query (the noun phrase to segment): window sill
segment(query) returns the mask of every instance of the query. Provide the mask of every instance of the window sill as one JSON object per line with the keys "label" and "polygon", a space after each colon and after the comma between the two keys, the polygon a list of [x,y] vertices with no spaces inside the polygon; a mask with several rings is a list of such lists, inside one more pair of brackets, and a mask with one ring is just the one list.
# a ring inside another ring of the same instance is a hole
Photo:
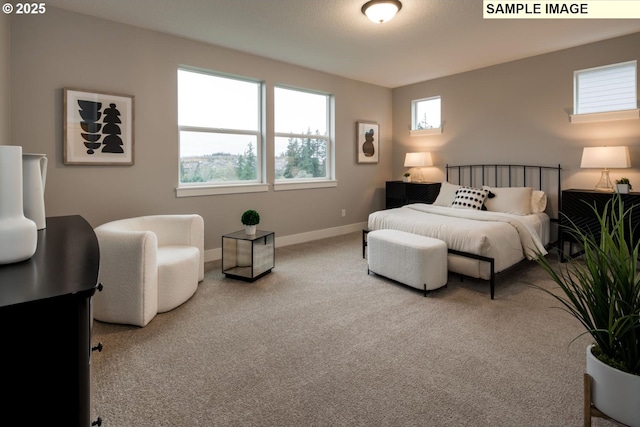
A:
{"label": "window sill", "polygon": [[276,182],[274,185],[274,191],[278,191],[297,190],[303,189],[324,188],[337,187],[337,180],[322,180],[320,181],[313,181],[281,182]]}
{"label": "window sill", "polygon": [[606,121],[621,120],[640,119],[640,109],[633,109],[629,110],[606,112],[599,113],[581,114],[573,114],[569,115],[570,121],[572,123],[585,123]]}
{"label": "window sill", "polygon": [[416,130],[412,129],[410,131],[410,136],[413,137],[436,135],[442,134],[442,127],[437,127],[439,128],[425,129]]}
{"label": "window sill", "polygon": [[185,186],[176,188],[176,197],[188,197],[212,195],[249,193],[264,192],[269,191],[269,184],[257,183],[253,183],[251,184],[217,185],[218,186]]}

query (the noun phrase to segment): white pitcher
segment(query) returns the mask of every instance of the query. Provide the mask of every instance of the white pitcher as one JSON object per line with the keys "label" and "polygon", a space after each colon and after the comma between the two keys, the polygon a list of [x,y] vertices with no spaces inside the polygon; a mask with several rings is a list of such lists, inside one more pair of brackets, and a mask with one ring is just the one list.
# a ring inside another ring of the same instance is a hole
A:
{"label": "white pitcher", "polygon": [[38,230],[46,228],[46,220],[44,198],[48,160],[45,154],[37,154],[25,153],[22,155],[23,169],[23,191],[24,215],[35,222]]}
{"label": "white pitcher", "polygon": [[0,264],[8,264],[25,260],[33,256],[37,247],[37,231],[36,224],[31,220],[25,217],[23,211],[23,191],[22,187],[23,181],[21,156],[22,158],[22,147],[0,145]]}

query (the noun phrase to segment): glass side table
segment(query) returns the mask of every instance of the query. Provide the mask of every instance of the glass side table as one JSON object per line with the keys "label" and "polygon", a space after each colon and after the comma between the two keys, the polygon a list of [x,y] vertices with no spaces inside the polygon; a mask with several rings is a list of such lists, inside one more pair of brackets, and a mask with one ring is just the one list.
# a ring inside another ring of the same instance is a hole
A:
{"label": "glass side table", "polygon": [[227,234],[222,236],[222,271],[226,277],[245,281],[252,282],[262,277],[271,272],[275,265],[274,238],[274,232],[269,231],[257,230],[254,235],[247,235],[244,230],[242,230]]}

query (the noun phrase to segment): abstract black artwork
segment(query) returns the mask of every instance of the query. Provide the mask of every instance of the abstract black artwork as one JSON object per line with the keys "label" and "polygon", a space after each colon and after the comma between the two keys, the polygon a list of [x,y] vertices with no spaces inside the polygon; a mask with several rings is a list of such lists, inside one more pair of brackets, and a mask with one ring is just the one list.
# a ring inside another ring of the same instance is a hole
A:
{"label": "abstract black artwork", "polygon": [[134,97],[97,92],[90,92],[64,88],[64,125],[65,129],[64,156],[64,163],[70,165],[134,165]]}

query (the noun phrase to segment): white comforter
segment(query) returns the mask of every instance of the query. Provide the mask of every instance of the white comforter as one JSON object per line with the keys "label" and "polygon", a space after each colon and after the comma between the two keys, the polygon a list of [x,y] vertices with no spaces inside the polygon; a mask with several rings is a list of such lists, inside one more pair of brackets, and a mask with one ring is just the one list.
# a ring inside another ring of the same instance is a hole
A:
{"label": "white comforter", "polygon": [[[499,272],[522,260],[535,258],[537,251],[546,254],[543,242],[531,223],[531,219],[538,221],[540,214],[524,217],[504,213],[459,209],[422,204],[410,204],[402,207],[375,212],[369,215],[368,230],[385,229],[395,229],[436,238],[445,241],[450,249],[486,256],[495,259],[495,272]],[[449,254],[449,270],[473,277],[487,279],[491,276],[488,263]]]}

